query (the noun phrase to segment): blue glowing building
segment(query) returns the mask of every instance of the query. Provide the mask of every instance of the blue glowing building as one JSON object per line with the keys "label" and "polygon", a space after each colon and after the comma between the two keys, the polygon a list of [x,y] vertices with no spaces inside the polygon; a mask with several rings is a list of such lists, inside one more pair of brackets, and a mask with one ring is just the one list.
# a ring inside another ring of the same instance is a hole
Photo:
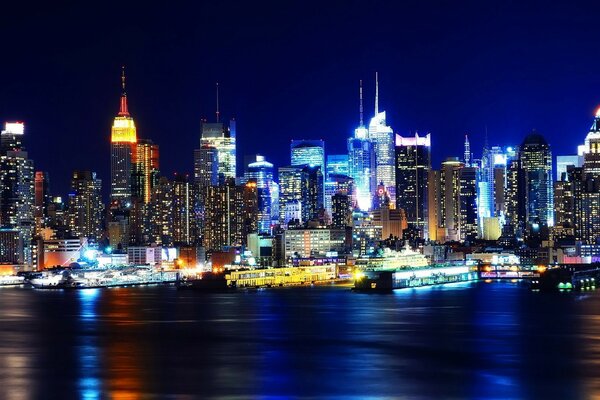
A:
{"label": "blue glowing building", "polygon": [[362,81],[360,81],[360,87],[359,91],[360,99],[360,118],[359,127],[355,129],[354,136],[348,139],[348,175],[353,179],[354,195],[354,201],[360,210],[365,211],[370,210],[372,202],[372,194],[375,193],[377,184],[376,175],[376,170],[375,147],[373,142],[369,137],[369,132],[364,123],[363,116],[362,93]]}
{"label": "blue glowing building", "polygon": [[277,207],[278,209],[278,185],[274,182],[273,177],[274,165],[265,160],[264,156],[256,155],[256,161],[248,164],[244,177],[247,182],[252,179],[256,180],[258,201],[258,233],[270,234],[273,216],[278,216]]}

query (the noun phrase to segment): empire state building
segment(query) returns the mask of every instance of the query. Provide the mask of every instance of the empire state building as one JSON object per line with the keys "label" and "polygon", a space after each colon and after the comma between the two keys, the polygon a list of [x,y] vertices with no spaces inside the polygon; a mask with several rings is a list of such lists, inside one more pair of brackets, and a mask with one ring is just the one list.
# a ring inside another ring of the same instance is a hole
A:
{"label": "empire state building", "polygon": [[128,110],[127,97],[125,86],[125,73],[123,67],[122,78],[122,93],[120,99],[120,108],[118,113],[114,120],[111,131],[111,200],[124,204],[130,201],[132,192],[132,169],[135,159],[137,139],[135,123]]}

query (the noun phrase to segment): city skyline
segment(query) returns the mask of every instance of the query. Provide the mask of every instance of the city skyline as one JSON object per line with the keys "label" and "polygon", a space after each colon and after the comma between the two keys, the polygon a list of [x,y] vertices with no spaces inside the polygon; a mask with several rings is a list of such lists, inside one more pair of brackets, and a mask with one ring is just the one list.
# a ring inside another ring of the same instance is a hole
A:
{"label": "city skyline", "polygon": [[[245,154],[261,153],[277,167],[286,165],[289,140],[306,138],[325,139],[329,155],[344,153],[346,141],[358,124],[358,80],[363,79],[366,120],[373,108],[375,71],[379,72],[381,109],[387,110],[387,121],[399,135],[432,133],[432,164],[437,167],[445,157],[462,154],[459,138],[468,133],[475,158],[482,147],[486,128],[493,145],[518,144],[533,127],[546,136],[553,147],[573,150],[588,129],[589,119],[600,102],[596,96],[598,80],[594,73],[592,9],[572,5],[546,5],[543,9],[526,5],[497,5],[490,11],[474,6],[456,10],[440,3],[429,17],[431,27],[422,27],[393,15],[421,17],[430,11],[424,5],[397,5],[381,3],[378,7],[365,7],[357,1],[340,12],[334,4],[322,6],[314,16],[309,7],[272,8],[260,15],[251,6],[203,5],[184,16],[181,9],[167,10],[123,5],[123,11],[139,14],[143,21],[116,28],[100,38],[91,33],[112,10],[100,8],[97,16],[87,17],[88,7],[60,5],[55,9],[40,9],[28,19],[15,18],[0,29],[18,28],[24,33],[6,45],[7,54],[20,54],[17,62],[3,64],[0,82],[6,93],[0,104],[3,119],[25,121],[30,151],[38,170],[49,171],[52,193],[66,194],[73,169],[91,169],[108,183],[109,167],[98,154],[109,154],[109,126],[117,110],[118,72],[122,64],[127,65],[131,112],[136,121],[140,137],[151,139],[161,147],[161,170],[168,177],[175,171],[192,173],[192,153],[200,136],[200,119],[213,120],[215,111],[214,82],[220,82],[222,120],[235,117],[238,122],[238,165]],[[233,28],[212,36],[190,24],[174,28],[176,17],[184,19],[200,16],[205,30],[226,19]],[[68,17],[81,34],[75,39],[66,28],[51,29],[41,43],[33,42],[50,21],[57,26]],[[314,29],[299,37],[297,25],[281,30],[295,13],[306,17]],[[142,38],[139,33],[164,16],[167,23],[152,35]],[[268,48],[260,48],[271,29],[281,31],[281,39]],[[333,39],[348,33],[348,44],[327,54]],[[255,138],[264,135],[266,120],[271,128],[267,135],[272,146],[266,152]],[[366,20],[381,21],[358,33],[354,28]],[[339,24],[336,32],[325,23],[332,17]],[[49,52],[48,39],[58,44],[56,54]],[[568,41],[550,40],[563,34]],[[451,49],[439,37],[443,31]],[[547,58],[554,51],[564,57]],[[69,157],[49,156],[59,152]],[[296,61],[297,52],[306,55]],[[261,24],[250,23],[255,16]],[[216,62],[204,63],[207,56]],[[402,39],[410,33],[411,41]]]}

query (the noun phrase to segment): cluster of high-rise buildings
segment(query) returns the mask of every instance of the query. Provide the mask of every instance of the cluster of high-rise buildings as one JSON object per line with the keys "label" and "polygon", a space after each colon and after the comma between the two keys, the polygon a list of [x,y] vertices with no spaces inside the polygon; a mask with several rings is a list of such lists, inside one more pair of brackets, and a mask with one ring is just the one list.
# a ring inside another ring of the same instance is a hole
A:
{"label": "cluster of high-rise buildings", "polygon": [[[122,254],[129,254],[138,262],[155,262],[163,258],[172,263],[203,264],[207,259],[223,257],[265,265],[282,265],[299,259],[363,254],[406,241],[414,246],[450,243],[468,244],[485,241],[509,248],[535,248],[557,242],[594,245],[600,237],[600,111],[577,155],[557,157],[555,181],[551,147],[543,136],[533,130],[518,146],[502,147],[485,145],[478,159],[465,134],[464,155],[446,158],[437,169],[431,164],[432,134],[398,135],[387,123],[386,112],[379,109],[377,76],[374,115],[365,124],[361,81],[359,87],[359,124],[347,141],[347,151],[342,154],[328,154],[323,139],[291,140],[289,165],[276,167],[261,155],[244,156],[242,169],[237,166],[236,120],[221,121],[218,102],[215,122],[202,121],[197,147],[193,152],[193,174],[161,175],[158,144],[139,136],[129,108],[123,72],[119,111],[114,119],[110,134],[110,201],[102,199],[102,180],[93,171],[73,171],[70,191],[65,198],[50,195],[48,172],[36,171],[23,145],[24,123],[7,123],[0,135],[0,263],[37,267],[76,262],[73,251],[91,247],[111,254],[113,262],[123,262]],[[63,251],[68,257],[56,256]]]}

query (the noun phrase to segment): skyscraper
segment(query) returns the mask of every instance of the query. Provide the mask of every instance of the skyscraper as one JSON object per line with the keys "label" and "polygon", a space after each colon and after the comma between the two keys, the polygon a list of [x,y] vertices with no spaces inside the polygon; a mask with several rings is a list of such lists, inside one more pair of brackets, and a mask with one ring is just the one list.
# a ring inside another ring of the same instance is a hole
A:
{"label": "skyscraper", "polygon": [[335,228],[344,228],[352,225],[352,214],[351,199],[348,194],[341,193],[337,193],[332,196],[331,201],[332,217],[332,221],[331,226]]}
{"label": "skyscraper", "polygon": [[32,261],[31,243],[35,226],[34,217],[34,172],[33,161],[28,158],[27,152],[23,150],[22,139],[24,132],[24,123],[6,123],[5,128],[0,135],[1,148],[0,159],[0,226],[4,228],[12,228],[18,230],[23,248],[20,254],[20,262],[27,265],[31,265]]}
{"label": "skyscraper", "polygon": [[477,201],[477,192],[476,188],[477,176],[476,167],[468,167],[456,157],[449,157],[443,163],[440,171],[430,171],[428,175],[428,221],[429,239],[439,241],[457,241],[472,240],[476,238],[478,234]]}
{"label": "skyscraper", "polygon": [[274,208],[278,208],[278,204],[274,204],[276,199],[278,202],[278,186],[273,179],[273,174],[274,166],[265,160],[264,156],[256,155],[256,161],[249,163],[245,175],[245,181],[255,180],[257,186],[258,204],[258,233],[270,233],[271,226],[274,213]]}
{"label": "skyscraper", "polygon": [[386,111],[379,112],[378,103],[378,77],[376,73],[376,85],[375,114],[369,124],[368,133],[369,131],[369,138],[374,142],[374,150],[376,158],[376,185],[383,184],[390,196],[392,204],[396,204],[395,154],[394,136],[393,129],[386,124]]}
{"label": "skyscraper", "polygon": [[123,67],[122,76],[122,91],[120,101],[120,108],[118,113],[114,120],[111,132],[111,200],[117,200],[119,203],[124,204],[130,201],[132,193],[132,177],[133,167],[137,150],[137,134],[134,121],[128,110],[127,96],[125,86],[125,73]]}
{"label": "skyscraper", "polygon": [[554,225],[554,207],[553,196],[552,165],[553,161],[550,147],[543,136],[534,131],[526,137],[519,150],[519,161],[525,175],[525,198],[521,199],[527,204],[526,211],[526,228],[528,234],[534,234]]}
{"label": "skyscraper", "polygon": [[257,229],[258,208],[257,186],[255,180],[250,180],[244,185],[235,185],[234,179],[228,179],[225,183],[217,186],[211,186],[207,188],[206,205],[206,214],[204,230],[204,246],[211,251],[219,251],[230,246],[242,246],[246,244],[248,234],[255,233]]}
{"label": "skyscraper", "polygon": [[231,120],[228,127],[218,121],[215,123],[202,122],[202,131],[200,144],[201,149],[205,146],[214,147],[217,152],[217,172],[220,182],[228,178],[236,178],[236,124],[235,120]]}
{"label": "skyscraper", "polygon": [[291,220],[296,219],[301,220],[302,188],[302,168],[295,166],[287,166],[278,168],[280,190],[279,197],[279,219],[281,224],[287,225]]}
{"label": "skyscraper", "polygon": [[104,207],[101,195],[101,180],[96,178],[96,173],[88,171],[74,171],[71,182],[71,191],[69,194],[68,217],[68,224],[72,235],[76,237],[83,237],[97,242],[101,237],[103,232],[102,223],[102,217],[104,213]]}
{"label": "skyscraper", "polygon": [[353,200],[354,188],[353,179],[348,176],[344,175],[331,174],[324,184],[324,198],[325,196],[324,207],[328,216],[333,217],[332,197],[337,194],[347,195],[350,202],[350,206],[353,207]]}
{"label": "skyscraper", "polygon": [[461,171],[464,167],[464,163],[461,162],[456,158],[449,157],[442,164],[440,175],[441,193],[440,197],[441,205],[441,222],[440,226],[444,227],[446,231],[446,241],[457,241],[461,239],[461,197],[461,186],[460,177]]}
{"label": "skyscraper", "polygon": [[174,179],[172,185],[173,193],[171,197],[172,201],[172,206],[171,210],[172,216],[171,220],[173,225],[172,230],[172,239],[174,244],[185,244],[187,245],[196,243],[197,236],[195,228],[195,221],[193,213],[194,197],[193,187],[190,183],[187,175],[177,174]]}
{"label": "skyscraper", "polygon": [[417,132],[414,137],[403,137],[396,134],[396,170],[395,174],[396,184],[396,207],[404,210],[408,224],[422,231],[423,237],[427,236],[426,228],[428,219],[427,214],[428,207],[427,190],[428,173],[431,168],[431,142],[430,133],[423,137],[420,137]]}
{"label": "skyscraper", "polygon": [[596,114],[592,125],[589,132],[586,137],[583,148],[583,161],[584,173],[587,175],[600,176],[600,107],[596,113]]}
{"label": "skyscraper", "polygon": [[173,215],[172,211],[173,205],[173,182],[164,177],[160,177],[156,185],[152,190],[151,201],[149,206],[148,221],[148,233],[151,241],[160,245],[173,245]]}
{"label": "skyscraper", "polygon": [[159,146],[148,139],[139,139],[136,145],[136,152],[133,170],[132,185],[132,196],[140,200],[147,205],[150,201],[152,189],[155,185],[157,181],[159,172]]}
{"label": "skyscraper", "polygon": [[218,181],[218,152],[216,148],[208,145],[203,145],[198,149],[194,150],[194,183],[202,188],[213,185],[217,185]]}
{"label": "skyscraper", "polygon": [[34,204],[34,214],[36,230],[35,231],[37,235],[41,229],[47,226],[48,220],[48,207],[50,203],[49,180],[48,173],[43,171],[36,171],[34,181],[34,191],[35,195]]}
{"label": "skyscraper", "polygon": [[300,223],[304,223],[312,219],[319,218],[321,210],[324,210],[324,204],[323,175],[319,166],[302,165],[298,166],[279,167],[280,191],[280,198],[279,202],[280,216],[281,223],[285,224],[289,223],[290,219],[300,219]]}
{"label": "skyscraper", "polygon": [[377,184],[376,177],[376,166],[374,146],[372,141],[369,137],[368,129],[364,126],[362,96],[362,80],[359,83],[359,107],[360,119],[358,128],[355,129],[354,136],[348,139],[348,175],[354,180],[354,195],[357,206],[363,211],[367,211],[371,208],[372,200],[372,194],[375,192]]}
{"label": "skyscraper", "polygon": [[488,147],[486,143],[483,150],[483,153],[478,174],[478,215],[480,228],[483,227],[483,219],[494,217],[502,221],[505,221],[505,191],[507,172],[507,166],[511,159],[515,158],[515,150],[511,147],[503,149],[498,146]]}
{"label": "skyscraper", "polygon": [[325,153],[323,140],[292,140],[291,145],[291,166],[297,166],[302,165],[319,166],[323,174],[325,171]]}
{"label": "skyscraper", "polygon": [[478,228],[479,224],[477,210],[477,180],[478,172],[476,167],[472,166],[467,166],[465,163],[465,167],[461,169],[460,174],[460,239],[463,241],[476,239],[478,235]]}
{"label": "skyscraper", "polygon": [[200,149],[204,146],[209,146],[215,148],[217,152],[217,173],[219,184],[223,183],[229,178],[236,179],[236,167],[237,163],[236,159],[237,155],[236,150],[236,121],[231,119],[228,127],[220,121],[219,98],[219,84],[217,81],[216,86],[216,122],[210,124],[206,121],[202,121],[201,130]]}

